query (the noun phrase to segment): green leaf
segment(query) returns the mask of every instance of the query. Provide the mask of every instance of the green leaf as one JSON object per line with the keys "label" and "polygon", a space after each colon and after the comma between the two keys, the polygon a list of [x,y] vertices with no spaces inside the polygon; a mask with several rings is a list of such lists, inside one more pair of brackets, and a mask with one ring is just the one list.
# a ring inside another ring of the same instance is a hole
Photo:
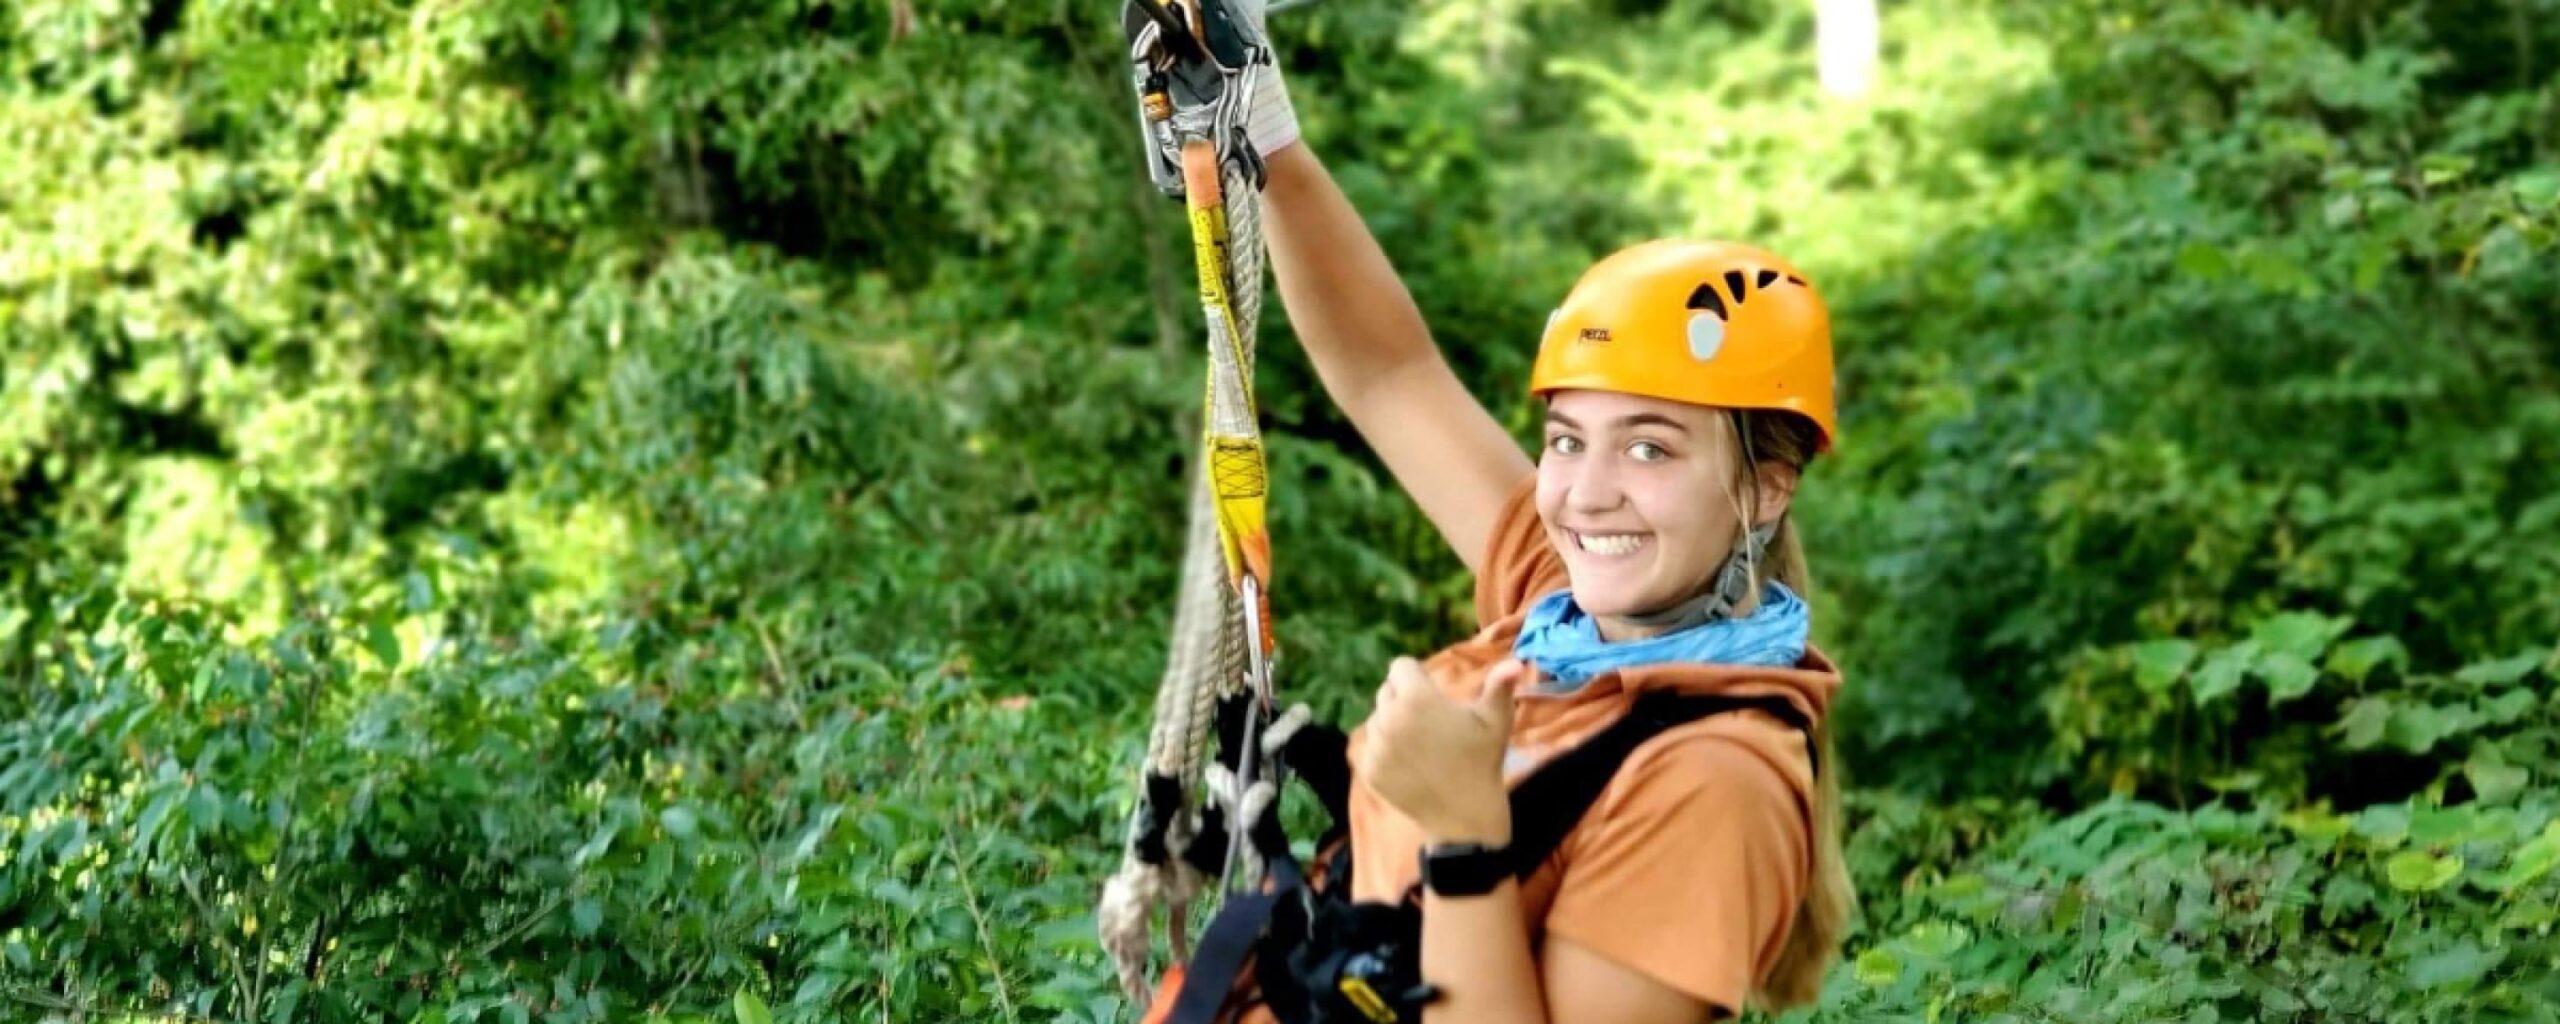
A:
{"label": "green leaf", "polygon": [[2370,806],[2357,815],[2355,822],[2355,832],[2378,846],[2388,848],[2405,842],[2410,832],[2410,813],[2405,805],[2390,804]]}
{"label": "green leaf", "polygon": [[2560,170],[2547,167],[2527,172],[2516,177],[2512,183],[2512,190],[2517,200],[2530,210],[2560,208]]}
{"label": "green leaf", "polygon": [[2512,724],[2532,709],[2540,700],[2539,695],[2530,690],[2520,688],[2505,691],[2489,699],[2481,705],[2483,715],[2488,721],[2498,724]]}
{"label": "green leaf", "polygon": [[146,806],[138,821],[134,841],[137,845],[147,849],[158,837],[168,817],[180,802],[180,793],[174,786],[162,789]]}
{"label": "green leaf", "polygon": [[289,1024],[297,1019],[296,1012],[302,999],[307,983],[299,978],[286,985],[276,998],[268,1015],[268,1020],[273,1024]]}
{"label": "green leaf", "polygon": [[2509,892],[2533,883],[2560,865],[2560,820],[2548,824],[2540,835],[2517,848],[2511,855],[2507,870],[2491,883],[2497,889]]}
{"label": "green leaf", "polygon": [[2261,772],[2243,769],[2238,771],[2211,775],[2198,780],[2207,787],[2217,792],[2254,791],[2263,785],[2265,776]]}
{"label": "green leaf", "polygon": [[660,811],[660,822],[669,835],[680,839],[693,837],[698,832],[698,817],[693,811],[681,805],[672,805]]}
{"label": "green leaf", "polygon": [[2301,808],[2283,813],[2278,819],[2279,825],[2307,839],[2324,840],[2339,838],[2347,834],[2354,827],[2354,820],[2333,812],[2324,804],[2320,806]]}
{"label": "green leaf", "polygon": [[1900,978],[1902,971],[1902,963],[1887,950],[1879,947],[1868,949],[1857,957],[1855,963],[1855,975],[1858,982],[1870,988],[1879,988],[1890,985]]}
{"label": "green leaf", "polygon": [[2391,635],[2358,638],[2339,644],[2330,650],[2326,666],[2328,671],[2361,686],[2375,669],[2384,664],[2393,664],[2405,671],[2408,661],[2408,652],[2400,640]]}
{"label": "green leaf", "polygon": [[663,843],[651,844],[645,859],[642,878],[646,891],[653,896],[665,894],[674,866],[674,855],[672,847]]}
{"label": "green leaf", "polygon": [[1952,922],[1933,921],[1919,924],[1904,936],[1905,945],[1914,953],[1930,959],[1943,960],[1964,948],[1971,940],[1970,932],[1963,925]]}
{"label": "green leaf", "polygon": [[402,659],[401,645],[394,631],[385,623],[377,621],[368,625],[367,645],[387,673],[399,669]]}
{"label": "green leaf", "polygon": [[2525,768],[2507,763],[2490,747],[2476,753],[2464,762],[2462,771],[2480,800],[2492,803],[2503,803],[2522,791],[2530,783],[2530,772]]}
{"label": "green leaf", "polygon": [[1055,918],[1031,930],[1032,937],[1039,946],[1064,951],[1079,951],[1090,946],[1094,941],[1096,924],[1093,914]]}
{"label": "green leaf", "polygon": [[606,854],[611,848],[617,835],[616,822],[609,820],[599,826],[595,833],[573,853],[570,862],[572,866],[583,866]]}
{"label": "green leaf", "polygon": [[2470,940],[2462,939],[2451,948],[2415,960],[2411,963],[2408,974],[2410,985],[2420,989],[2431,989],[2475,983],[2499,965],[2504,955],[2504,950],[2485,950]]}
{"label": "green leaf", "polygon": [[2255,669],[2257,675],[2267,682],[2270,703],[2280,703],[2298,698],[2309,692],[2319,679],[2320,674],[2310,661],[2289,651],[2271,653],[2261,660]]}
{"label": "green leaf", "polygon": [[2132,650],[2136,686],[2146,693],[2156,694],[2165,693],[2183,677],[2198,652],[2196,645],[2185,639],[2166,639],[2146,642],[2134,646]]}
{"label": "green leaf", "polygon": [[2258,651],[2253,644],[2244,642],[2215,652],[2193,676],[2190,684],[2198,705],[2204,705],[2238,690],[2248,668],[2256,659]]}
{"label": "green leaf", "polygon": [[2231,260],[2218,248],[2202,241],[2191,241],[2181,248],[2175,258],[2176,269],[2181,273],[2209,281],[2218,280],[2228,275],[2231,269]]}
{"label": "green leaf", "polygon": [[1931,888],[1932,897],[1941,900],[1959,900],[1978,896],[1987,891],[1989,885],[1981,875],[1968,872],[1962,872],[1945,877]]}
{"label": "green leaf", "polygon": [[2466,707],[2452,708],[2429,705],[2397,707],[2393,712],[2385,734],[2389,742],[2411,753],[2422,754],[2429,752],[2443,738],[2476,723],[2478,716]]}
{"label": "green leaf", "polygon": [[576,934],[581,937],[591,936],[600,928],[603,918],[603,909],[598,901],[592,898],[579,898],[572,906],[572,919]]}
{"label": "green leaf", "polygon": [[2374,906],[2378,892],[2363,878],[2354,874],[2336,874],[2330,876],[2326,884],[2321,887],[2320,904],[2325,914],[2333,920],[2347,915],[2364,911]]}
{"label": "green leaf", "polygon": [[920,913],[925,904],[925,899],[911,887],[895,879],[881,879],[870,889],[870,895],[908,914]]}
{"label": "green leaf", "polygon": [[2350,750],[2365,750],[2376,746],[2382,739],[2393,717],[2395,705],[2386,698],[2372,697],[2351,702],[2347,713],[2334,728],[2342,734],[2343,745]]}
{"label": "green leaf", "polygon": [[2468,155],[2444,153],[2428,153],[2421,156],[2419,162],[2422,180],[2429,187],[2438,187],[2454,182],[2469,174],[2476,162]]}
{"label": "green leaf", "polygon": [[2266,652],[2291,654],[2305,661],[2317,659],[2341,635],[2352,625],[2351,620],[2307,612],[2286,612],[2260,620],[2252,629],[2251,641]]}
{"label": "green leaf", "polygon": [[2355,248],[2355,259],[2351,273],[2351,287],[2359,294],[2370,294],[2380,286],[2386,272],[2399,255],[2395,247],[2373,237],[2366,237]]}
{"label": "green leaf", "polygon": [[2515,843],[2520,835],[2520,823],[2515,810],[2509,807],[2490,807],[2475,801],[2469,805],[2473,819],[2471,826],[2464,832],[2461,841],[2467,843],[2484,843],[2504,846]]}
{"label": "green leaf", "polygon": [[2476,688],[2514,684],[2523,679],[2539,667],[2544,658],[2542,653],[2534,652],[2466,666],[2454,674],[2454,679]]}
{"label": "green leaf", "polygon": [[2266,291],[2301,296],[2318,295],[2320,282],[2295,259],[2279,249],[2268,246],[2253,246],[2243,250],[2236,261],[2239,270],[2250,283]]}
{"label": "green leaf", "polygon": [[403,577],[404,606],[408,613],[414,615],[423,613],[434,608],[435,589],[431,580],[421,572],[411,571]]}
{"label": "green leaf", "polygon": [[188,824],[192,831],[202,836],[214,836],[222,833],[223,817],[223,802],[220,792],[210,783],[199,783],[190,793],[188,801]]}
{"label": "green leaf", "polygon": [[738,1024],[772,1024],[772,1018],[768,1007],[752,990],[742,987],[736,993],[733,999],[733,1004]]}
{"label": "green leaf", "polygon": [[2394,889],[2409,892],[2428,892],[2440,889],[2458,878],[2465,864],[2459,855],[2440,855],[2418,850],[2410,850],[2394,855],[2386,864],[2386,879]]}
{"label": "green leaf", "polygon": [[2420,809],[2412,815],[2409,837],[2414,844],[2431,847],[2446,846],[2462,840],[2476,828],[2479,817],[2474,806],[2466,804],[2452,807],[2436,807]]}

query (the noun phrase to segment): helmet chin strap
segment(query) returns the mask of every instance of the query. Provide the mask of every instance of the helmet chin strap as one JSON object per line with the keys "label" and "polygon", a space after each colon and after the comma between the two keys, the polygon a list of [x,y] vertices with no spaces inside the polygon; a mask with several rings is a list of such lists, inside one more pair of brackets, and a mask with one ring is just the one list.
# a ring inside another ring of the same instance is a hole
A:
{"label": "helmet chin strap", "polygon": [[1736,611],[1751,595],[1755,571],[1778,528],[1778,522],[1772,522],[1751,528],[1720,568],[1712,586],[1696,595],[1662,610],[1622,616],[1625,621],[1649,629],[1671,632],[1734,617]]}

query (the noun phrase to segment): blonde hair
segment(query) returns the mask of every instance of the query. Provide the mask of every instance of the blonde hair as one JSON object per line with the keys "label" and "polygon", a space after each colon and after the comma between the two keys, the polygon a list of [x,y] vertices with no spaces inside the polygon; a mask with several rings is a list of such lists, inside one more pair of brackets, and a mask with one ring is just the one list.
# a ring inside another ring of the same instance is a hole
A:
{"label": "blonde hair", "polygon": [[[1779,956],[1752,997],[1765,1010],[1784,1010],[1814,1001],[1826,973],[1840,951],[1856,902],[1842,846],[1841,788],[1828,717],[1816,723],[1811,739],[1819,771],[1812,796],[1812,867],[1808,885]],[[1731,425],[1740,443],[1731,493],[1745,513],[1741,521],[1747,531],[1759,502],[1759,465],[1774,462],[1801,473],[1819,449],[1820,430],[1806,417],[1785,412],[1737,411]],[[1782,516],[1763,556],[1753,567],[1752,592],[1758,593],[1763,580],[1775,580],[1810,600],[1812,582],[1800,538],[1790,516]]]}

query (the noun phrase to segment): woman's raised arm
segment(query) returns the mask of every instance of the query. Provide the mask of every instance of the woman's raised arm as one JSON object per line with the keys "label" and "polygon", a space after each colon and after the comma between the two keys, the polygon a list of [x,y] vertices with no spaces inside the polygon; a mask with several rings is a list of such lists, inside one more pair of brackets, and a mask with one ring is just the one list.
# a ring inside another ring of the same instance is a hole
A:
{"label": "woman's raised arm", "polygon": [[1503,500],[1535,467],[1484,406],[1466,391],[1433,341],[1417,306],[1378,243],[1307,144],[1288,145],[1269,156],[1263,223],[1274,272],[1296,333],[1330,396],[1467,566],[1475,570]]}

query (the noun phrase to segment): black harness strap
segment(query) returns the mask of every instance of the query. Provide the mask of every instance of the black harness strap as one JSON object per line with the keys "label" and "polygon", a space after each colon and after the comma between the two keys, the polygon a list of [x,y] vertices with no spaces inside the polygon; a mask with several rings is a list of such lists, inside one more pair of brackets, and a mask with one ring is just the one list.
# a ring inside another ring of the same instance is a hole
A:
{"label": "black harness strap", "polygon": [[1347,733],[1332,726],[1309,723],[1302,726],[1284,745],[1281,760],[1309,786],[1336,825],[1346,826],[1349,819],[1348,802],[1351,780],[1347,752]]}
{"label": "black harness strap", "polygon": [[1271,925],[1276,910],[1283,910],[1288,902],[1302,900],[1305,881],[1301,866],[1284,852],[1268,862],[1268,887],[1260,891],[1229,897],[1204,929],[1167,1020],[1168,1024],[1213,1024]]}
{"label": "black harness strap", "polygon": [[1629,712],[1590,738],[1545,763],[1511,790],[1512,836],[1509,852],[1516,878],[1526,879],[1549,857],[1601,796],[1625,760],[1642,744],[1671,729],[1718,714],[1741,710],[1759,710],[1807,734],[1810,755],[1811,722],[1792,702],[1776,696],[1744,697],[1655,693],[1638,698]]}
{"label": "black harness strap", "polygon": [[1204,930],[1170,1014],[1167,1024],[1212,1024],[1231,995],[1233,987],[1262,938],[1276,906],[1295,892],[1274,890],[1230,897]]}

